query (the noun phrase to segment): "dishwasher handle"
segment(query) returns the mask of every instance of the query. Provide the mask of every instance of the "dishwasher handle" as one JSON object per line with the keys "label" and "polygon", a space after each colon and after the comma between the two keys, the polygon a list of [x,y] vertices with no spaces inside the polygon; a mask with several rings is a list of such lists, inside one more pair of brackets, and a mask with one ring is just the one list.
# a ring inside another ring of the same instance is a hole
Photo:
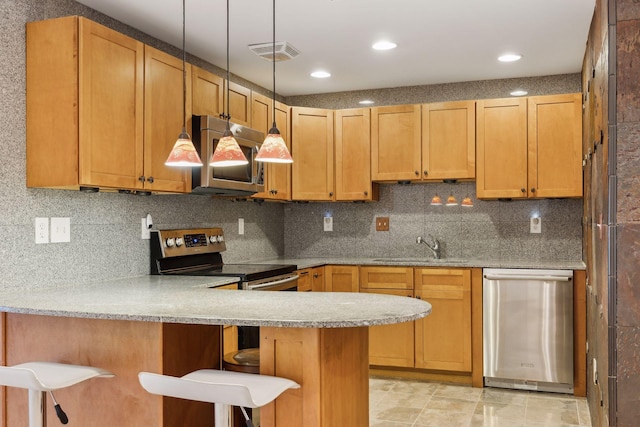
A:
{"label": "dishwasher handle", "polygon": [[550,281],[567,282],[571,280],[571,277],[563,276],[554,276],[532,275],[508,275],[492,274],[484,275],[484,278],[490,280],[535,280]]}

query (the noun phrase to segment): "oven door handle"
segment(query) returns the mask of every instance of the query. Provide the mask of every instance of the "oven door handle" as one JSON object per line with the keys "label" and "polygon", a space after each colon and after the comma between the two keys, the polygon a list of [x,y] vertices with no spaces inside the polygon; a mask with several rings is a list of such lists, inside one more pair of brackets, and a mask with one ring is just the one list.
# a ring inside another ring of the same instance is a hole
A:
{"label": "oven door handle", "polygon": [[299,275],[295,274],[280,280],[277,280],[248,286],[247,290],[258,290],[262,288],[266,288],[279,285],[284,284],[295,281],[299,278]]}

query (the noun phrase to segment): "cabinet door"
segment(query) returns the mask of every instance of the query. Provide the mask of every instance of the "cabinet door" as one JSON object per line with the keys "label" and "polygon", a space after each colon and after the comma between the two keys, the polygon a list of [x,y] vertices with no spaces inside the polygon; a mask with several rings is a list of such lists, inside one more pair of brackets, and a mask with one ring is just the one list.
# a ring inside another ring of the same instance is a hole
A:
{"label": "cabinet door", "polygon": [[333,110],[293,107],[291,111],[291,133],[292,155],[294,162],[292,166],[292,180],[293,200],[317,201],[334,199]]}
{"label": "cabinet door", "polygon": [[307,292],[312,290],[311,273],[311,268],[296,271],[299,277],[297,283],[297,288],[298,292]]}
{"label": "cabinet door", "polygon": [[340,266],[334,265],[325,267],[325,290],[328,292],[358,292],[359,288],[358,270],[358,266]]}
{"label": "cabinet door", "polygon": [[508,99],[483,100],[477,101],[477,168],[476,191],[478,198],[527,198],[527,108],[526,99],[522,98]]}
{"label": "cabinet door", "polygon": [[[85,19],[79,19],[80,39],[79,62],[79,91],[80,95],[78,124],[79,136],[79,176],[80,184],[85,186],[136,189],[144,187],[139,177],[143,176],[143,107],[144,47],[141,43],[98,24]],[[78,160],[74,155],[70,155],[74,163]],[[40,72],[49,72],[46,68]],[[171,147],[165,153],[166,158]],[[39,120],[47,120],[43,116]]]}
{"label": "cabinet door", "polygon": [[196,66],[191,65],[192,71],[192,109],[193,115],[207,115],[219,117],[223,110],[223,96],[224,82],[223,78]]}
{"label": "cabinet door", "polygon": [[312,291],[317,292],[325,292],[325,267],[316,267],[312,269],[311,278],[312,276]]}
{"label": "cabinet door", "polygon": [[[252,196],[253,198],[279,200],[291,200],[291,164],[264,163],[264,173],[265,191]],[[252,109],[251,113],[252,121],[252,127],[263,132],[266,137],[273,124],[273,110],[272,99],[257,93],[252,93]],[[277,101],[275,105],[276,124],[289,150],[291,146],[289,138],[289,107]]]}
{"label": "cabinet door", "polygon": [[401,106],[377,107],[371,109],[371,164],[373,181],[420,180],[422,175],[421,168],[421,118],[420,105],[405,105]]}
{"label": "cabinet door", "polygon": [[[144,123],[144,167],[145,189],[159,191],[182,192],[191,192],[191,171],[187,168],[173,168],[165,166],[164,164],[183,126],[183,120],[191,116],[191,91],[187,90],[186,105],[186,115],[183,119],[183,65],[181,60],[151,47],[145,45],[145,75],[144,92],[145,96]],[[187,88],[191,88],[191,74],[190,65],[186,64]]]}
{"label": "cabinet door", "polygon": [[455,179],[475,179],[475,101],[461,101],[422,105],[422,160],[423,178],[430,180]]}
{"label": "cabinet door", "polygon": [[361,109],[339,110],[335,112],[335,148],[336,200],[364,200],[369,201],[378,199],[377,185],[374,196],[371,179],[371,165],[370,108]]}
{"label": "cabinet door", "polygon": [[528,98],[528,197],[581,197],[583,188],[582,181],[582,115],[581,94],[566,94],[564,95],[542,96]]}
{"label": "cabinet door", "polygon": [[[376,326],[369,327],[369,364],[374,365],[414,368],[414,322],[405,322],[397,324]],[[398,296],[413,297],[413,268],[397,267],[360,267],[360,292],[385,294]]]}
{"label": "cabinet door", "polygon": [[419,269],[415,268],[415,296],[429,302],[432,306],[432,313],[425,318],[415,321],[416,346],[415,353],[415,368],[467,372],[471,372],[472,364],[471,337],[471,271],[467,269]]}
{"label": "cabinet door", "polygon": [[[244,126],[251,127],[251,90],[233,82],[229,82],[229,112],[231,116],[231,122]],[[224,106],[223,111],[226,111],[227,101],[227,92],[225,88],[224,99]]]}

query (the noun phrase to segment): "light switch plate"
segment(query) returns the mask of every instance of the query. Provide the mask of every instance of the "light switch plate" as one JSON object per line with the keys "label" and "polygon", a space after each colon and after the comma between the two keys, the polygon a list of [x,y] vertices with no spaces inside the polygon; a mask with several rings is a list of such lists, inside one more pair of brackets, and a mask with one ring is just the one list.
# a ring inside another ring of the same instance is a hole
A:
{"label": "light switch plate", "polygon": [[245,227],[244,218],[238,218],[238,234],[240,235],[244,235],[245,233]]}
{"label": "light switch plate", "polygon": [[147,240],[150,239],[150,230],[148,226],[147,219],[148,218],[141,218],[141,239]]}
{"label": "light switch plate", "polygon": [[65,243],[70,242],[70,218],[64,218],[52,217],[50,222],[51,230],[51,243]]}

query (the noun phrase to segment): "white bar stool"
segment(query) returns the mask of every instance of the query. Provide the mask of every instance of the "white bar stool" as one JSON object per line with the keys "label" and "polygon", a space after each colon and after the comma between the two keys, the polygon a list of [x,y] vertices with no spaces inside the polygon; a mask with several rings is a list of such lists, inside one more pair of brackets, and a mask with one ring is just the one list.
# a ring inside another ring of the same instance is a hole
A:
{"label": "white bar stool", "polygon": [[50,362],[28,362],[12,366],[0,366],[0,385],[28,389],[29,393],[29,427],[42,427],[46,426],[45,410],[46,392],[50,393],[57,414],[62,424],[68,424],[68,418],[54,398],[52,391],[68,387],[95,377],[114,377],[113,373],[99,368]]}
{"label": "white bar stool", "polygon": [[255,408],[263,406],[273,401],[282,393],[288,389],[298,389],[300,385],[288,379],[278,377],[237,372],[208,369],[202,369],[188,374],[182,377],[176,377],[145,372],[139,372],[139,380],[143,388],[153,394],[205,402],[214,403],[215,411],[215,427],[229,426],[229,412],[230,406],[239,406],[242,410],[248,427],[253,426],[243,407]]}

